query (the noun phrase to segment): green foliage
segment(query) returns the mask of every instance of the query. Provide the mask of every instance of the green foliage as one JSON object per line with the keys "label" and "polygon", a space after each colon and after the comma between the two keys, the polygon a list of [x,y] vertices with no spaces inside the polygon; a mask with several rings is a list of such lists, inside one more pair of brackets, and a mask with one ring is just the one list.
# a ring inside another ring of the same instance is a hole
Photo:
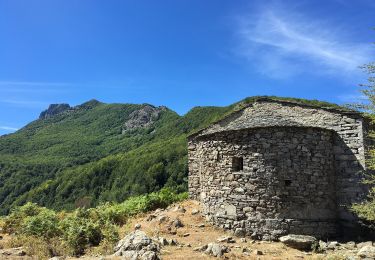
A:
{"label": "green foliage", "polygon": [[21,227],[21,233],[31,236],[35,236],[45,238],[51,238],[59,235],[60,231],[57,225],[55,224],[59,221],[55,212],[51,210],[45,208],[41,208],[41,210],[38,214],[24,218]]}
{"label": "green foliage", "polygon": [[37,204],[28,202],[24,205],[13,210],[10,215],[5,218],[4,221],[3,227],[5,232],[9,233],[13,233],[22,228],[23,222],[26,218],[36,216],[41,212],[44,208],[39,207]]}
{"label": "green foliage", "polygon": [[72,248],[72,253],[76,255],[82,254],[87,246],[94,246],[98,245],[103,238],[103,235],[101,229],[105,229],[105,226],[101,226],[99,222],[92,220],[89,216],[89,212],[84,209],[78,209],[71,214],[70,214],[61,221],[59,227],[61,229],[63,242],[66,242],[69,247]]}
{"label": "green foliage", "polygon": [[[375,63],[365,64],[362,68],[366,71],[369,76],[367,83],[360,85],[363,87],[362,92],[367,98],[368,102],[364,104],[355,104],[356,107],[361,109],[369,113],[369,119],[370,117],[373,125],[375,121],[374,115],[375,113]],[[352,206],[352,211],[358,215],[359,217],[368,221],[374,225],[375,223],[375,176],[371,172],[366,181],[366,182],[370,187],[370,191],[368,196],[368,200],[362,203],[357,203]],[[367,163],[371,171],[375,170],[375,148],[372,146],[369,152],[370,157],[367,162]],[[375,137],[375,133],[373,130],[370,134],[371,139]]]}
{"label": "green foliage", "polygon": [[[34,203],[28,203],[20,207],[15,208],[4,220],[4,232],[13,233],[20,237],[25,243],[30,240],[26,238],[37,238],[39,247],[47,247],[48,242],[62,245],[66,253],[72,255],[79,255],[84,253],[87,248],[100,245],[112,247],[119,239],[118,231],[118,227],[126,223],[128,219],[138,214],[159,208],[164,208],[173,203],[183,200],[187,198],[187,193],[178,194],[166,187],[158,192],[130,198],[120,204],[108,203],[102,204],[95,208],[79,208],[69,213],[63,212],[58,213],[45,207],[41,207]],[[53,247],[48,250],[55,250]],[[57,239],[61,243],[56,243]],[[41,242],[46,241],[46,243]]]}

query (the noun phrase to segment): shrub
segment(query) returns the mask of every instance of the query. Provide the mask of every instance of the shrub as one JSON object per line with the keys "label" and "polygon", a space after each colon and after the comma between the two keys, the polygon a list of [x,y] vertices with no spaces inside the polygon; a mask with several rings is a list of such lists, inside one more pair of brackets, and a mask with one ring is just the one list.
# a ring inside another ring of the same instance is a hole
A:
{"label": "shrub", "polygon": [[365,182],[373,186],[371,189],[368,196],[369,199],[365,202],[358,204],[356,204],[352,205],[352,211],[356,213],[360,218],[364,219],[373,223],[375,223],[375,188],[373,185],[375,184],[375,176],[372,176]]}
{"label": "shrub", "polygon": [[38,215],[30,216],[26,217],[21,225],[21,233],[31,236],[35,236],[45,238],[51,238],[59,235],[60,231],[58,227],[59,220],[56,214],[53,210],[44,209],[37,214]]}
{"label": "shrub", "polygon": [[34,216],[39,214],[44,208],[41,207],[34,203],[29,202],[24,205],[20,207],[15,208],[4,220],[4,231],[7,233],[14,233],[21,230],[21,226],[25,218]]}
{"label": "shrub", "polygon": [[103,237],[101,231],[101,227],[98,222],[96,222],[89,218],[89,212],[84,209],[78,209],[75,211],[60,222],[60,228],[62,232],[62,238],[71,249],[71,253],[75,255],[82,254],[87,246],[95,246],[99,244]]}

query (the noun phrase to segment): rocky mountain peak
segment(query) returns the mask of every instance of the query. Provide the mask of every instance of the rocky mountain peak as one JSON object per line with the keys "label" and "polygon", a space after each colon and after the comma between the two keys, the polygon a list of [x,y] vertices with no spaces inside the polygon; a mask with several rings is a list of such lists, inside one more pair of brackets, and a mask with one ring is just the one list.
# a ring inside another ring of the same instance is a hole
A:
{"label": "rocky mountain peak", "polygon": [[165,106],[156,107],[149,104],[143,104],[141,108],[132,112],[129,116],[129,119],[124,123],[123,128],[123,132],[127,132],[125,131],[130,130],[141,128],[145,128],[150,126],[156,121],[160,118],[161,113],[167,109]]}
{"label": "rocky mountain peak", "polygon": [[48,109],[40,113],[39,119],[47,119],[52,117],[58,114],[60,114],[66,111],[71,109],[70,105],[65,103],[61,104],[53,104],[49,105]]}

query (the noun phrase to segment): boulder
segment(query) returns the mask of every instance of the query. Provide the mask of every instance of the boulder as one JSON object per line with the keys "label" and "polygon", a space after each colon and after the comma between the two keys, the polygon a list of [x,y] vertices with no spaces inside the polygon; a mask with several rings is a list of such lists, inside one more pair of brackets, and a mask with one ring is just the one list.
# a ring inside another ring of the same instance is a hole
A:
{"label": "boulder", "polygon": [[207,248],[204,253],[210,255],[214,256],[215,257],[220,257],[224,255],[224,253],[228,253],[229,252],[229,248],[223,245],[215,243],[211,243],[207,245]]}
{"label": "boulder", "polygon": [[159,245],[156,243],[142,231],[136,230],[127,235],[126,237],[119,241],[115,248],[114,247],[115,252],[114,256],[121,256],[125,259],[132,259],[152,260],[156,260],[160,259],[159,253],[160,251]]}
{"label": "boulder", "polygon": [[362,258],[369,259],[375,259],[375,247],[371,245],[365,245],[367,246],[363,246],[358,252],[357,255]]}
{"label": "boulder", "polygon": [[302,250],[311,250],[313,245],[313,244],[317,243],[317,239],[315,237],[304,235],[300,235],[288,234],[290,235],[283,236],[279,238],[279,241],[286,245],[287,246],[297,249]]}

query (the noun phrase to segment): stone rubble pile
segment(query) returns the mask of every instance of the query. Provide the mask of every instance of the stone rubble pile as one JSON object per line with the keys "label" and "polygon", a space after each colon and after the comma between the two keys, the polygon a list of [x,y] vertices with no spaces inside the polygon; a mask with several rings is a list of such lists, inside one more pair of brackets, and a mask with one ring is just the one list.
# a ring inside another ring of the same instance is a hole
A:
{"label": "stone rubble pile", "polygon": [[136,230],[129,234],[124,238],[118,242],[118,243],[115,247],[115,252],[114,256],[121,256],[125,259],[136,260],[140,259],[141,260],[160,260],[160,249],[159,244],[155,242],[142,231]]}

